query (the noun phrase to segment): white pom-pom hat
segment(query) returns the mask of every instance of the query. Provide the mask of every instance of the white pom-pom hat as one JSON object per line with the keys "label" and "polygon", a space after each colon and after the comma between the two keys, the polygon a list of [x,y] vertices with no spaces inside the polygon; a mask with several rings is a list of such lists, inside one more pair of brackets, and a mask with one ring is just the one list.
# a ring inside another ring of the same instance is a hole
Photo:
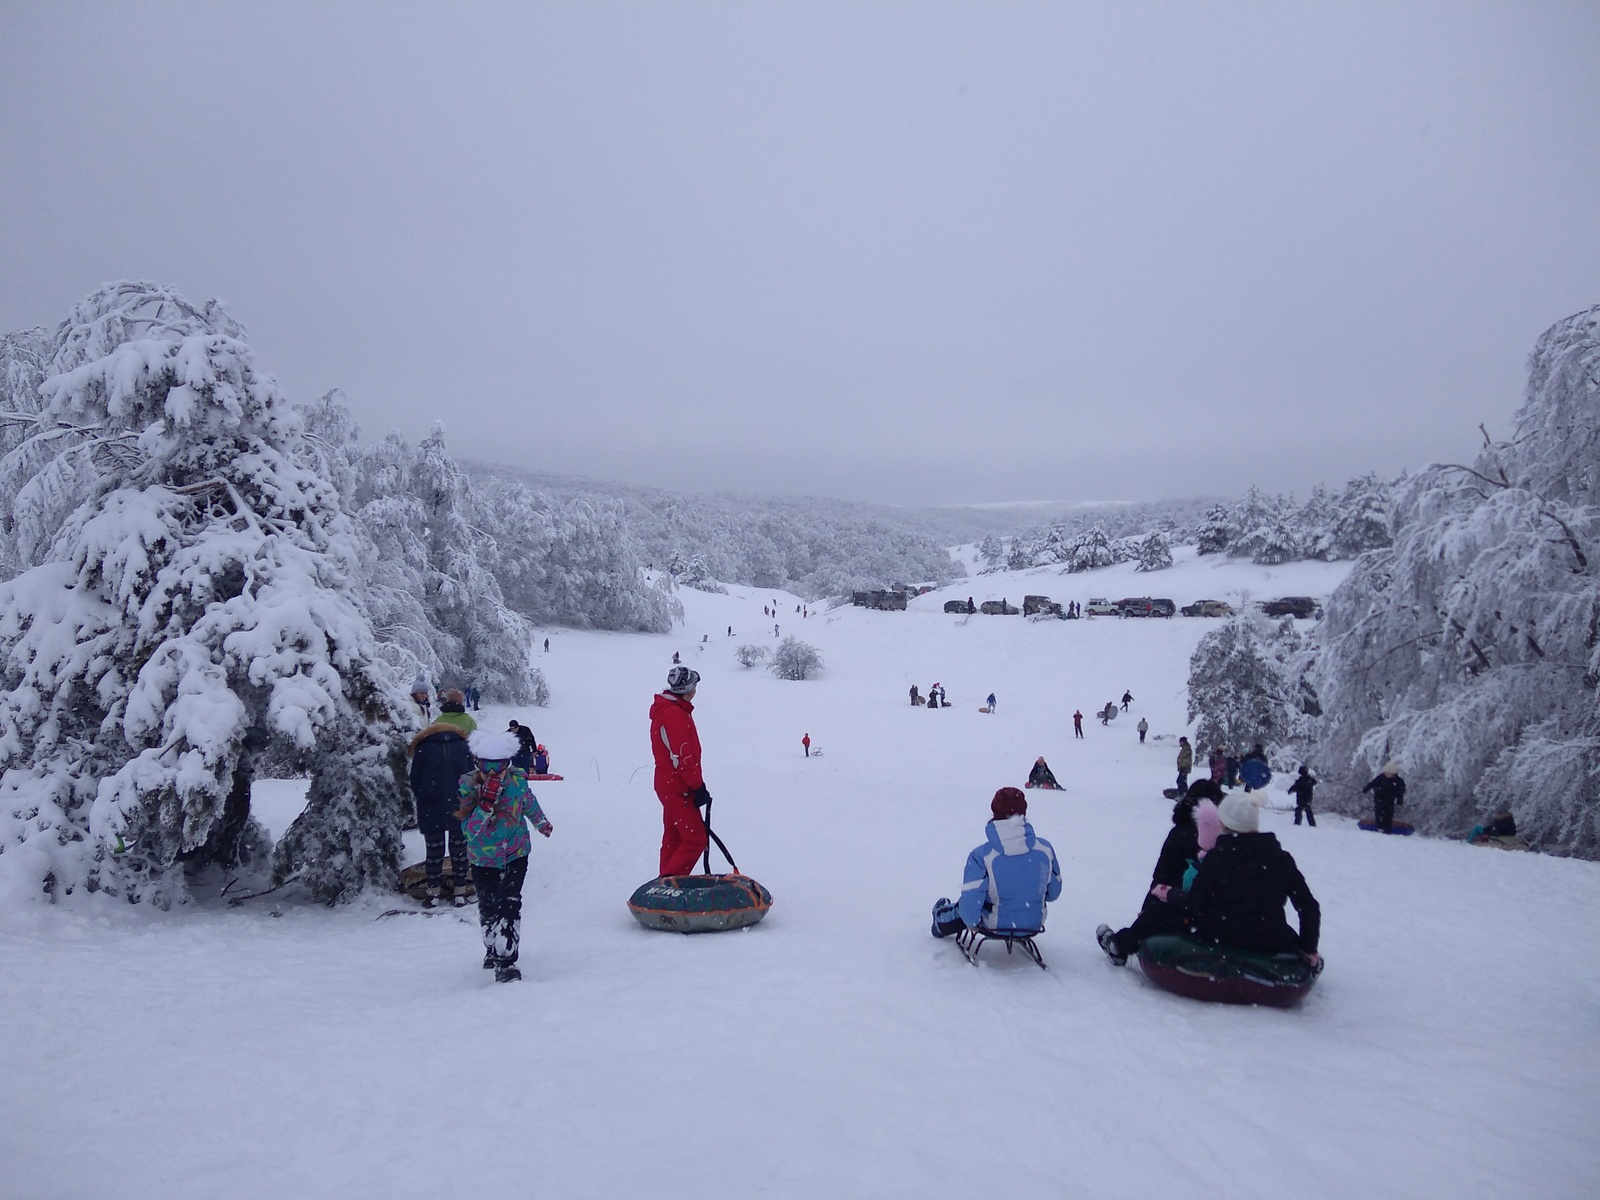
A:
{"label": "white pom-pom hat", "polygon": [[1258,832],[1260,804],[1265,798],[1264,794],[1260,797],[1238,794],[1228,796],[1218,807],[1218,815],[1224,828],[1232,832]]}
{"label": "white pom-pom hat", "polygon": [[469,748],[476,759],[487,762],[509,760],[520,751],[520,742],[516,735],[507,731],[493,731],[480,729],[473,732],[469,737]]}

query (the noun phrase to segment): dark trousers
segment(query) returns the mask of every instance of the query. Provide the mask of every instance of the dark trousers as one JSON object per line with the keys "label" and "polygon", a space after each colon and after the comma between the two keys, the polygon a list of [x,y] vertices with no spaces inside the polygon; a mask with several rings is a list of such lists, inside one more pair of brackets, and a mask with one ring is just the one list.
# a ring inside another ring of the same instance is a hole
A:
{"label": "dark trousers", "polygon": [[460,823],[452,820],[445,827],[423,832],[425,847],[425,878],[428,885],[437,885],[442,881],[443,867],[447,838],[449,845],[449,854],[452,864],[452,879],[455,884],[463,884],[468,874],[468,862],[464,835]]}
{"label": "dark trousers", "polygon": [[1146,736],[1146,731],[1141,730],[1139,733],[1139,738],[1140,744],[1144,744]]}
{"label": "dark trousers", "polygon": [[1176,908],[1152,895],[1147,894],[1140,913],[1130,926],[1116,932],[1113,939],[1117,952],[1126,957],[1136,954],[1146,938],[1160,934],[1184,933],[1187,927],[1184,920]]}
{"label": "dark trousers", "polygon": [[1309,827],[1315,827],[1316,823],[1310,803],[1297,801],[1294,816],[1294,824],[1298,826],[1301,822],[1301,816],[1303,811]]}
{"label": "dark trousers", "polygon": [[1386,833],[1391,833],[1395,806],[1392,799],[1375,799],[1375,823],[1380,831]]}
{"label": "dark trousers", "polygon": [[1075,733],[1075,737],[1080,738],[1084,737],[1081,722],[1075,722],[1074,729]]}
{"label": "dark trousers", "polygon": [[482,938],[486,953],[498,965],[509,965],[517,962],[520,940],[521,895],[529,860],[524,856],[511,861],[503,868],[473,865],[472,876],[476,889]]}
{"label": "dark trousers", "polygon": [[1180,797],[1187,791],[1189,770],[1181,770],[1177,772],[1176,785]]}

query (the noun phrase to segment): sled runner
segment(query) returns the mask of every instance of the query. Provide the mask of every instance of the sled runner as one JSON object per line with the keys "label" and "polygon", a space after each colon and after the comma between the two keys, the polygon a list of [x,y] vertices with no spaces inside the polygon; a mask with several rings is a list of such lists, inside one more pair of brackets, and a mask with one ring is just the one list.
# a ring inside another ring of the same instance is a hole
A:
{"label": "sled runner", "polygon": [[[399,889],[419,901],[428,902],[428,898],[425,863],[416,863],[402,869],[398,878]],[[456,900],[475,896],[475,888],[469,870],[464,871],[461,880],[456,879],[453,860],[447,857],[444,861],[443,880],[452,884]]]}
{"label": "sled runner", "polygon": [[977,967],[979,952],[988,941],[1003,942],[1009,955],[1015,947],[1042,969],[1048,970],[1037,947],[1034,938],[1044,930],[1027,931],[1023,930],[1003,931],[980,928],[967,928],[956,934],[956,942],[969,963]]}
{"label": "sled runner", "polygon": [[[1389,832],[1394,835],[1409,836],[1415,832],[1414,827],[1410,823],[1396,819],[1392,824]],[[1364,831],[1381,832],[1375,820],[1365,818],[1358,821],[1358,828]]]}
{"label": "sled runner", "polygon": [[559,774],[526,774],[526,779],[531,782],[534,781],[562,781],[564,777]]}
{"label": "sled runner", "polygon": [[659,877],[639,886],[628,902],[629,911],[641,925],[648,929],[686,933],[713,932],[747,927],[761,921],[772,905],[772,895],[759,883],[742,874],[733,873],[722,875],[690,875]]}
{"label": "sled runner", "polygon": [[1297,954],[1274,955],[1221,946],[1184,935],[1158,935],[1146,938],[1139,949],[1139,962],[1146,976],[1163,989],[1198,1000],[1232,1004],[1259,1004],[1280,1007],[1294,1006],[1310,992],[1320,972]]}

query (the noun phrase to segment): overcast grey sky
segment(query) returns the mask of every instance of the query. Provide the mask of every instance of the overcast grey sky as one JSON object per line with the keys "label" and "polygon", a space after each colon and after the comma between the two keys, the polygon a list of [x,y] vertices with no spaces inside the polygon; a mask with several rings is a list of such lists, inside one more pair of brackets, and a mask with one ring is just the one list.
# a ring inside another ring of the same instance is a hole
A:
{"label": "overcast grey sky", "polygon": [[150,278],[225,300],[292,399],[342,386],[370,439],[395,427],[414,439],[442,416],[457,454],[658,485],[800,492],[916,502],[1147,498],[1263,486],[1290,490],[1472,454],[1480,420],[1504,434],[1538,332],[1600,296],[1600,3],[902,4],[61,4],[8,2],[0,19],[0,331],[58,322],[72,302],[108,278]]}

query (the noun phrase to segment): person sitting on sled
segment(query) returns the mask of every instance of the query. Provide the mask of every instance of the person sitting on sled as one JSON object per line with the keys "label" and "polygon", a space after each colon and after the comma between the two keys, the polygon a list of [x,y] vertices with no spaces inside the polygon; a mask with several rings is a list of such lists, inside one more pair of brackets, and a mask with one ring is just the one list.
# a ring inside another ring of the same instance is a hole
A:
{"label": "person sitting on sled", "polygon": [[1036,761],[1031,770],[1026,785],[1030,788],[1038,788],[1061,789],[1044,757],[1040,756]]}
{"label": "person sitting on sled", "polygon": [[932,936],[942,938],[971,927],[1003,933],[1037,933],[1044,928],[1047,902],[1058,898],[1063,888],[1059,864],[1050,842],[1038,837],[1026,819],[1027,801],[1021,789],[1005,786],[996,792],[991,803],[992,820],[986,825],[986,840],[968,855],[959,902],[941,898],[933,907]]}
{"label": "person sitting on sled", "polygon": [[[1259,795],[1229,795],[1217,808],[1223,832],[1199,866],[1188,892],[1168,894],[1193,921],[1198,935],[1220,945],[1269,954],[1298,952],[1316,967],[1322,962],[1317,953],[1320,930],[1320,908],[1291,855],[1280,846],[1274,834],[1259,831]],[[1301,926],[1297,935],[1283,916],[1285,901],[1294,904]]]}
{"label": "person sitting on sled", "polygon": [[534,753],[534,774],[539,775],[549,774],[549,756],[546,746],[542,743],[536,745]]}
{"label": "person sitting on sled", "polygon": [[1145,939],[1154,935],[1186,932],[1188,923],[1176,900],[1168,901],[1171,891],[1185,891],[1196,875],[1198,866],[1216,842],[1221,830],[1216,803],[1224,797],[1221,786],[1208,780],[1196,781],[1173,807],[1171,828],[1161,849],[1140,912],[1131,925],[1115,932],[1104,923],[1096,929],[1097,942],[1118,967],[1137,952]]}
{"label": "person sitting on sled", "polygon": [[522,893],[531,845],[526,822],[530,821],[548,839],[554,830],[528,786],[525,774],[510,763],[520,745],[511,732],[475,731],[468,740],[477,768],[461,776],[459,787],[460,806],[454,815],[462,821],[477,899],[485,956],[482,966],[494,969],[499,983],[522,978],[516,964],[519,955]]}

